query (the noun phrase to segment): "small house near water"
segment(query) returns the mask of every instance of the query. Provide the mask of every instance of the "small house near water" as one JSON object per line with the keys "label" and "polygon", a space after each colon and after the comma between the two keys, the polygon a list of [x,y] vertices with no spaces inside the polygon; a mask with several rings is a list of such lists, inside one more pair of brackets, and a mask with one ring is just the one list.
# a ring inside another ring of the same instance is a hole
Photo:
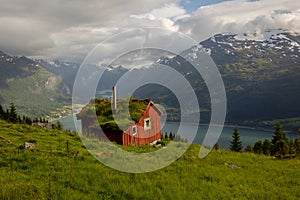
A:
{"label": "small house near water", "polygon": [[[81,110],[81,112],[77,114],[77,119],[82,121],[82,132],[85,136],[98,138],[105,141],[115,142],[120,145],[129,146],[133,145],[136,146],[148,144],[158,140],[162,138],[161,127],[161,116],[163,113],[157,105],[152,100],[148,99],[141,100],[139,99],[116,99],[116,89],[114,86],[113,91],[113,96],[112,100],[101,98],[97,98],[93,100]],[[128,110],[130,114],[128,118]]]}

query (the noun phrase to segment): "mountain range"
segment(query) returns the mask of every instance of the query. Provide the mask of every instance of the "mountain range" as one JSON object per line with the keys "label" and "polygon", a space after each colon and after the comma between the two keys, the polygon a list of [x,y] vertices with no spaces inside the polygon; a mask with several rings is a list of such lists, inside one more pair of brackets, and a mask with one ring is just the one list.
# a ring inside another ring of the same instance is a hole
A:
{"label": "mountain range", "polygon": [[[256,125],[265,126],[270,121],[278,119],[294,119],[298,127],[300,108],[299,104],[300,94],[300,35],[294,34],[281,30],[266,31],[263,35],[247,34],[218,34],[186,50],[180,55],[173,57],[162,57],[154,63],[167,65],[179,72],[190,82],[199,100],[201,112],[201,120],[208,123],[210,116],[210,99],[208,91],[204,82],[190,63],[195,62],[201,62],[199,56],[203,51],[210,55],[217,66],[222,76],[226,90],[228,111],[226,120],[229,124],[248,125]],[[55,104],[64,104],[69,101],[70,94],[80,63],[57,61],[35,60],[24,57],[13,57],[0,52],[0,103],[7,103],[21,98],[24,104],[19,105],[24,105],[23,112],[29,112],[38,106],[29,103],[31,94],[38,95],[36,99],[44,97],[43,103],[47,102],[50,106],[42,110],[52,109]],[[138,98],[150,98],[164,105],[171,110],[178,109],[178,103],[175,96],[166,88],[156,85],[146,85],[138,89],[133,95]],[[130,70],[121,66],[110,67],[105,71],[97,91],[110,90],[117,80]],[[136,70],[155,70],[155,66],[144,69],[133,69]],[[171,120],[176,120],[177,115]],[[32,77],[40,77],[40,80]]]}
{"label": "mountain range", "polygon": [[[210,98],[206,87],[204,81],[200,79],[195,70],[190,63],[194,63],[201,62],[200,53],[205,52],[210,55],[216,64],[222,76],[226,90],[228,111],[226,121],[231,124],[246,125],[256,125],[260,122],[260,126],[273,126],[273,120],[290,118],[296,126],[300,126],[299,119],[300,108],[299,104],[300,94],[300,36],[288,33],[280,30],[265,32],[263,38],[258,39],[254,36],[245,34],[241,35],[233,34],[218,34],[185,51],[181,56],[160,58],[159,63],[171,66],[183,75],[189,80],[195,91],[203,111],[202,120],[209,121]],[[155,92],[142,93],[137,91],[138,95],[144,96],[149,96],[154,95],[154,100],[157,99],[170,105],[176,100],[170,95],[165,95],[163,100],[154,94],[167,93],[167,91],[161,92],[156,88]],[[148,85],[143,91],[151,91]],[[291,128],[291,124],[285,126]],[[206,115],[204,111],[208,111]]]}

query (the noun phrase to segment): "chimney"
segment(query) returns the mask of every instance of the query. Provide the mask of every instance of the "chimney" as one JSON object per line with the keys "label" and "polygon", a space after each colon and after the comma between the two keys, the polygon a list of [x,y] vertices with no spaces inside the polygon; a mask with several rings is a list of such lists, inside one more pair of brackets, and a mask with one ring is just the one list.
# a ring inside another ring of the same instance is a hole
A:
{"label": "chimney", "polygon": [[113,103],[113,112],[116,113],[117,111],[117,101],[116,90],[116,86],[113,86],[113,101],[112,99]]}

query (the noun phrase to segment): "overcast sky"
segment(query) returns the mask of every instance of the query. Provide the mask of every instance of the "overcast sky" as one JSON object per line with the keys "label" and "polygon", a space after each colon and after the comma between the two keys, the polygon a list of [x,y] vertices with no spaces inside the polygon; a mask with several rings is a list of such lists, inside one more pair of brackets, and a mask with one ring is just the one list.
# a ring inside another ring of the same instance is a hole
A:
{"label": "overcast sky", "polygon": [[99,43],[113,35],[132,28],[145,27],[160,27],[168,30],[181,32],[188,35],[199,42],[217,33],[227,32],[238,33],[261,33],[265,30],[281,28],[300,33],[300,4],[298,0],[263,0],[257,1],[235,0],[231,1],[213,0],[132,0],[128,1],[120,0],[53,0],[49,1],[35,0],[0,0],[0,50],[13,55],[21,55],[53,59],[58,58],[68,60],[81,60]]}

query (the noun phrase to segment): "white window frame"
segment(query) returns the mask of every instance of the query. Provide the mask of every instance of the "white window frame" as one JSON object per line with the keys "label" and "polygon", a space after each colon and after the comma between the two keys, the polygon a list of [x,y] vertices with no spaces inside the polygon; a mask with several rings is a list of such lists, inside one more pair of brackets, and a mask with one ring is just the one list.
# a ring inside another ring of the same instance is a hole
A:
{"label": "white window frame", "polygon": [[[149,118],[145,118],[144,121],[144,130],[150,130],[151,128],[151,119]],[[149,126],[147,126],[147,121],[149,121]]]}

